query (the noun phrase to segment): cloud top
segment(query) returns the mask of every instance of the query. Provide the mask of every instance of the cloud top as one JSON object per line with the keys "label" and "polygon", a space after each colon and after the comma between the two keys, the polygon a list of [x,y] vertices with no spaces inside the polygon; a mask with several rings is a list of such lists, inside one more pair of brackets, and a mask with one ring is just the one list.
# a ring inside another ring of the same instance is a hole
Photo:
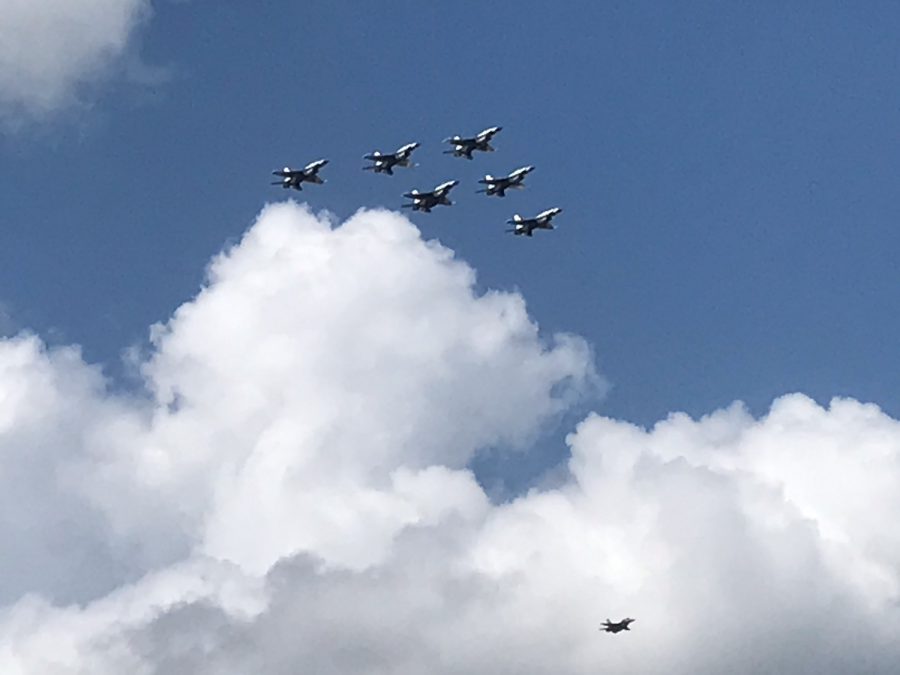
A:
{"label": "cloud top", "polygon": [[93,84],[110,72],[117,60],[125,53],[136,26],[150,14],[150,0],[0,0],[0,109],[8,119],[41,118],[77,100],[81,88]]}

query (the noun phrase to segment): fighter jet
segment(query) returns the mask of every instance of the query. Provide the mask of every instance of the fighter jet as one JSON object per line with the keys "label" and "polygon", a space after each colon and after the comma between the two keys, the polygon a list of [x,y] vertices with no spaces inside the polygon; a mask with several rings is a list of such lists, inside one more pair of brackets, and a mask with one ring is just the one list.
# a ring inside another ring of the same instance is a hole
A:
{"label": "fighter jet", "polygon": [[616,633],[623,631],[630,631],[629,625],[636,620],[632,618],[626,618],[618,622],[610,622],[608,618],[599,630],[603,632]]}
{"label": "fighter jet", "polygon": [[364,159],[374,161],[373,165],[364,167],[364,170],[371,170],[377,173],[385,173],[389,175],[393,175],[393,168],[396,166],[408,167],[413,166],[410,161],[410,157],[413,151],[421,145],[415,142],[401,147],[393,153],[383,154],[377,150],[364,156]]}
{"label": "fighter jet", "polygon": [[455,180],[451,180],[438,185],[432,192],[420,192],[414,189],[410,192],[403,195],[405,197],[413,200],[412,204],[402,204],[403,208],[408,208],[429,213],[434,206],[439,205],[452,205],[452,202],[447,197],[449,191],[459,183]]}
{"label": "fighter jet", "polygon": [[551,222],[552,218],[562,212],[562,208],[555,207],[544,211],[533,218],[524,218],[518,214],[514,215],[512,219],[506,222],[515,226],[507,231],[516,235],[523,235],[531,237],[535,229],[555,229]]}
{"label": "fighter jet", "polygon": [[482,131],[474,137],[464,138],[458,135],[447,138],[444,142],[452,144],[454,149],[445,151],[444,154],[452,154],[457,157],[464,157],[470,160],[473,159],[472,152],[476,150],[487,152],[493,152],[495,149],[490,145],[490,141],[495,134],[502,130],[502,127],[492,127]]}
{"label": "fighter jet", "polygon": [[526,166],[515,170],[505,177],[496,178],[488,174],[482,180],[477,181],[488,186],[484,189],[478,190],[479,193],[485,193],[489,196],[496,195],[503,198],[507,189],[520,189],[524,188],[524,180],[526,175],[534,170],[534,166]]}
{"label": "fighter jet", "polygon": [[286,167],[280,170],[273,171],[273,175],[281,176],[282,180],[274,182],[271,185],[280,185],[285,189],[292,188],[296,190],[302,190],[301,183],[306,182],[320,184],[324,183],[324,180],[318,176],[318,171],[328,163],[328,159],[320,159],[309,164],[302,169],[293,169]]}

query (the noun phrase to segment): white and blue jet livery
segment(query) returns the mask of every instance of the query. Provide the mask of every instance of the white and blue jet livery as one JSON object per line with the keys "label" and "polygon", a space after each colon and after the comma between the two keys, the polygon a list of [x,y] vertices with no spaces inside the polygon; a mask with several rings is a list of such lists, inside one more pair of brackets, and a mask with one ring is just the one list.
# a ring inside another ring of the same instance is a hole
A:
{"label": "white and blue jet livery", "polygon": [[503,128],[498,126],[489,128],[482,131],[474,137],[469,137],[465,138],[458,135],[445,139],[445,142],[452,145],[453,149],[445,151],[444,154],[452,154],[457,157],[464,157],[471,160],[473,151],[492,152],[495,150],[490,144],[491,139]]}
{"label": "white and blue jet livery", "polygon": [[302,190],[301,183],[306,182],[310,183],[321,184],[325,182],[318,174],[319,170],[328,163],[328,159],[321,159],[310,163],[302,169],[293,169],[286,167],[280,170],[273,171],[273,175],[280,176],[282,180],[274,182],[271,185],[280,185],[285,189],[291,188],[299,191]]}
{"label": "white and blue jet livery", "polygon": [[562,208],[557,207],[545,210],[532,218],[524,218],[518,214],[515,215],[507,222],[515,227],[507,230],[507,232],[517,235],[533,236],[534,229],[546,229],[551,230],[555,228],[551,222],[552,218],[562,212]]}
{"label": "white and blue jet livery", "polygon": [[507,189],[524,189],[524,180],[528,173],[534,170],[535,166],[526,166],[515,170],[505,177],[494,177],[489,174],[477,182],[488,186],[476,192],[488,194],[488,196],[495,195],[499,197],[504,197]]}
{"label": "white and blue jet livery", "polygon": [[377,150],[364,156],[364,159],[374,162],[372,165],[364,167],[364,170],[371,170],[377,173],[385,173],[389,175],[393,175],[393,168],[396,166],[406,167],[415,166],[410,162],[410,157],[413,151],[421,145],[415,142],[402,146],[393,153],[386,153],[384,154]]}
{"label": "white and blue jet livery", "polygon": [[454,203],[449,200],[447,196],[452,188],[459,184],[457,180],[451,180],[438,185],[432,192],[420,192],[415,189],[403,195],[406,198],[414,200],[411,204],[405,204],[401,206],[404,208],[410,208],[416,211],[422,211],[428,214],[434,206],[441,205],[451,205]]}

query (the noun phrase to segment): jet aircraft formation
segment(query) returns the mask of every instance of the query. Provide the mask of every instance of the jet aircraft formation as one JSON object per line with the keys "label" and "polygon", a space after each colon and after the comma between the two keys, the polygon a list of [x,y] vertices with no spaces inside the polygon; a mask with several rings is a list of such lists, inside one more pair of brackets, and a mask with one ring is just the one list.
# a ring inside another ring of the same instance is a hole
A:
{"label": "jet aircraft formation", "polygon": [[[421,145],[415,141],[402,146],[392,153],[382,153],[378,149],[362,157],[371,163],[362,169],[393,176],[395,168],[418,166],[411,162],[411,155]],[[490,144],[493,138],[503,127],[496,126],[485,129],[474,136],[468,137],[455,135],[444,140],[452,147],[443,153],[471,160],[474,152],[494,152],[495,148]],[[450,191],[460,183],[456,180],[449,180],[438,185],[430,191],[409,190],[402,196],[412,201],[400,206],[429,214],[433,208],[440,205],[450,206],[454,203],[449,198]],[[512,171],[508,176],[497,177],[487,174],[478,182],[486,187],[476,191],[487,196],[505,197],[507,190],[523,190],[525,177],[535,169],[531,164]],[[324,182],[317,172],[328,163],[328,159],[321,159],[310,163],[301,169],[283,168],[272,173],[282,179],[272,183],[287,189],[302,190],[302,182],[320,184]],[[563,211],[558,206],[545,210],[531,218],[525,218],[516,213],[507,223],[514,225],[505,232],[532,237],[536,229],[553,230],[552,219]]]}

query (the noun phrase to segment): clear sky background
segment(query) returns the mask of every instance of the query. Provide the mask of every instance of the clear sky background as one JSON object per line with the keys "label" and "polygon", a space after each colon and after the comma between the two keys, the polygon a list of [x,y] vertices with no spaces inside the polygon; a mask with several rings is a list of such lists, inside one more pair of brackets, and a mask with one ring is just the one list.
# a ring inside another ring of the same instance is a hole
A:
{"label": "clear sky background", "polygon": [[[590,339],[612,388],[602,410],[646,425],[676,409],[698,414],[740,398],[760,413],[779,394],[800,390],[822,401],[845,394],[900,412],[896,382],[900,311],[897,270],[900,83],[900,10],[892,3],[597,3],[525,3],[487,8],[481,2],[336,2],[160,3],[139,38],[142,62],[166,70],[159,82],[108,84],[90,106],[3,137],[0,170],[0,295],[15,327],[30,327],[52,341],[81,343],[87,358],[117,372],[118,354],[197,290],[208,257],[245,230],[265,202],[286,196],[268,184],[271,169],[327,156],[326,186],[307,189],[300,197],[343,218],[362,206],[398,207],[401,192],[452,178],[461,180],[455,207],[413,217],[426,235],[438,238],[474,266],[484,287],[521,288],[542,329],[573,331]],[[415,157],[421,166],[388,177],[360,172],[362,154],[416,140],[424,144]],[[443,137],[501,124],[496,153],[467,162],[441,155]],[[554,204],[564,208],[558,231],[529,240],[503,235],[504,221],[516,211],[527,215]],[[528,163],[537,165],[525,191],[495,201],[473,193],[483,172],[499,174]]]}

